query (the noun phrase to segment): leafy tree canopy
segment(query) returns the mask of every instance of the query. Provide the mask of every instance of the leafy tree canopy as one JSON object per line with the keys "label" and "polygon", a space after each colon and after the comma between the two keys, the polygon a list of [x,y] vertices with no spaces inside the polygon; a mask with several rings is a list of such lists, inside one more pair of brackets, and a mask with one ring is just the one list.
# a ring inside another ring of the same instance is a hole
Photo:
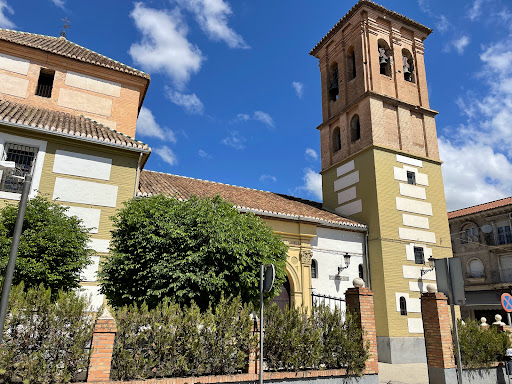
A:
{"label": "leafy tree canopy", "polygon": [[[89,237],[88,231],[77,217],[68,217],[65,212],[69,208],[53,203],[40,195],[28,201],[23,227],[23,231],[20,241],[13,280],[13,284],[24,282],[25,288],[36,287],[42,284],[56,293],[60,290],[68,291],[79,286],[79,274],[90,262],[90,256],[91,250],[86,247]],[[3,280],[8,260],[18,209],[18,205],[7,205],[0,212],[0,273]]]}
{"label": "leafy tree canopy", "polygon": [[178,303],[187,305],[194,301],[202,310],[219,302],[222,294],[227,297],[240,295],[244,302],[256,302],[259,297],[259,265],[273,263],[276,268],[276,281],[269,297],[275,296],[285,279],[285,265],[287,248],[277,235],[259,218],[252,214],[240,214],[234,206],[218,196],[204,199],[193,197],[186,201],[160,196],[154,196],[149,198],[135,199],[125,203],[125,207],[113,218],[115,229],[112,233],[111,253],[101,266],[99,275],[102,285],[101,291],[105,294],[111,305],[118,307],[129,304],[141,305],[145,301],[150,308],[154,307],[165,297],[170,297]]}

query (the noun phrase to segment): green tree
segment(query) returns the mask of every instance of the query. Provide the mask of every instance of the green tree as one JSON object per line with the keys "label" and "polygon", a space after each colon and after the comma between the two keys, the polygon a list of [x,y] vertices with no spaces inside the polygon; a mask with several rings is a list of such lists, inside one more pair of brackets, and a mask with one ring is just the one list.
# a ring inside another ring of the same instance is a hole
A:
{"label": "green tree", "polygon": [[[77,217],[68,217],[65,212],[68,208],[54,203],[41,196],[37,196],[29,201],[27,206],[14,274],[13,284],[24,282],[26,288],[38,286],[42,284],[56,294],[60,290],[68,291],[79,286],[79,274],[90,262],[90,256],[91,250],[86,247],[89,237],[88,231]],[[0,272],[3,279],[8,260],[17,213],[17,205],[7,205],[0,211]]]}
{"label": "green tree", "polygon": [[186,201],[160,196],[155,196],[148,198],[130,200],[113,219],[115,228],[112,234],[111,253],[101,265],[99,276],[102,284],[101,291],[105,294],[111,305],[118,307],[125,305],[146,303],[152,309],[165,297],[169,297],[179,304],[189,305],[193,301],[203,310],[219,302],[222,294],[226,297],[240,296],[243,302],[255,302],[259,296],[259,265],[273,263],[276,268],[276,281],[269,298],[277,294],[286,274],[285,267],[287,248],[277,235],[259,218],[252,214],[240,214],[233,205],[218,196],[204,199],[193,197]]}

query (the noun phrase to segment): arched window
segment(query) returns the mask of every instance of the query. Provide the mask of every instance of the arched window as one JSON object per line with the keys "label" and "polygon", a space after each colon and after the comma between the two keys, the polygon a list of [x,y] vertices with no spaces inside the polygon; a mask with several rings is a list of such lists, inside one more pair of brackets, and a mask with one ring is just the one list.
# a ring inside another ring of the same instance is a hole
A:
{"label": "arched window", "polygon": [[412,55],[407,49],[403,49],[402,52],[403,63],[403,67],[404,79],[409,82],[415,83],[414,68],[414,63]]}
{"label": "arched window", "polygon": [[318,278],[318,264],[316,260],[314,259],[312,259],[311,262],[311,278]]}
{"label": "arched window", "polygon": [[364,269],[363,264],[359,264],[358,269],[359,274],[359,278],[364,279]]}
{"label": "arched window", "polygon": [[330,81],[328,85],[328,90],[330,98],[332,101],[336,101],[338,99],[339,91],[339,82],[338,69],[338,65],[335,61],[331,66],[330,69]]}
{"label": "arched window", "polygon": [[407,302],[405,297],[403,296],[401,296],[399,300],[400,312],[400,314],[406,316],[407,314]]}
{"label": "arched window", "polygon": [[348,79],[349,81],[355,78],[356,76],[356,63],[354,47],[352,45],[347,51],[347,59]]}
{"label": "arched window", "polygon": [[354,115],[352,118],[350,125],[351,135],[351,141],[354,142],[360,139],[360,124],[359,117],[358,115]]}
{"label": "arched window", "polygon": [[481,260],[477,258],[473,258],[475,259],[471,259],[468,263],[468,277],[473,278],[478,278],[485,277],[485,272],[483,264]]}
{"label": "arched window", "polygon": [[470,223],[472,224],[465,225],[462,229],[462,242],[463,244],[474,243],[478,243],[479,241],[479,232],[478,227],[474,224]]}
{"label": "arched window", "polygon": [[392,52],[389,46],[385,40],[379,38],[378,43],[379,62],[380,68],[380,74],[390,77],[392,76],[391,66],[390,59]]}
{"label": "arched window", "polygon": [[333,132],[332,137],[333,152],[336,152],[340,150],[341,148],[341,143],[340,128],[338,127],[336,127]]}

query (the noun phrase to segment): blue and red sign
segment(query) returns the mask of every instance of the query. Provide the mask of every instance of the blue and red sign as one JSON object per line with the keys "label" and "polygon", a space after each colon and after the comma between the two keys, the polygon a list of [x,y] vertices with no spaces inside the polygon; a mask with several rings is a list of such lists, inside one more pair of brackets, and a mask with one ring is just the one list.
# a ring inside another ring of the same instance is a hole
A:
{"label": "blue and red sign", "polygon": [[503,293],[501,296],[501,302],[503,309],[507,312],[512,312],[512,295],[508,293]]}

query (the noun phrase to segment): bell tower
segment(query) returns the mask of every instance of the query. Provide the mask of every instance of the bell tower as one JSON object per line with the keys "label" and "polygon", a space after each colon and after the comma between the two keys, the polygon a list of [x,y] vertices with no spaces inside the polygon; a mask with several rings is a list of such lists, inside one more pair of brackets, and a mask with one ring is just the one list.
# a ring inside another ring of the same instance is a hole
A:
{"label": "bell tower", "polygon": [[421,314],[420,295],[429,283],[435,283],[435,271],[429,270],[428,259],[452,257],[451,247],[435,122],[436,111],[429,108],[424,59],[424,41],[432,30],[406,17],[367,0],[360,0],[321,40],[310,53],[320,61],[323,122],[319,126],[321,141],[323,203],[325,208],[368,225],[368,264],[366,268],[365,279],[374,293],[379,360],[390,363],[426,362]]}

